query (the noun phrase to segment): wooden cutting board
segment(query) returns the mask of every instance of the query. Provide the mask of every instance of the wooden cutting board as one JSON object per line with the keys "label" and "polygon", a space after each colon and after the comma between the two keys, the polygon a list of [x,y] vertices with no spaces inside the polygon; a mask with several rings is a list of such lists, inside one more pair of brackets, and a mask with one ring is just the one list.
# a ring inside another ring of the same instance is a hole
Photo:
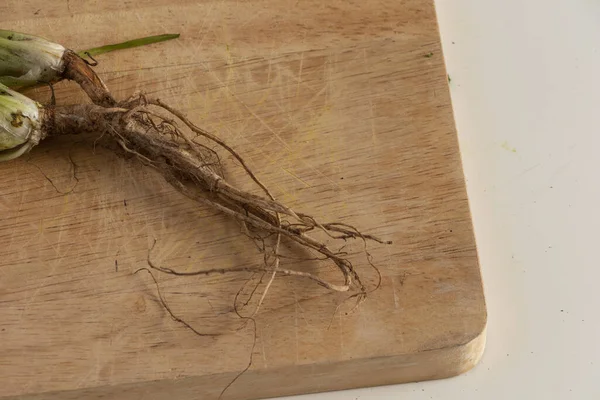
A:
{"label": "wooden cutting board", "polygon": [[[336,294],[301,278],[277,277],[256,319],[256,342],[253,324],[239,319],[232,311],[234,297],[243,285],[241,298],[247,298],[260,277],[245,273],[196,278],[155,275],[172,311],[199,331],[221,333],[218,337],[199,337],[170,317],[158,300],[156,288],[148,273],[132,273],[145,265],[153,240],[158,240],[151,256],[156,263],[181,270],[261,264],[261,257],[233,220],[183,198],[152,171],[93,146],[94,138],[68,137],[44,142],[29,157],[0,165],[0,399],[214,399],[253,358],[251,367],[224,393],[224,399],[249,399],[444,378],[469,370],[480,359],[485,343],[486,309],[433,0],[377,1],[152,1],[92,0],[56,2],[28,0],[18,6],[10,1],[0,4],[0,26],[43,36],[77,50],[152,34],[181,32],[180,40],[99,57],[97,70],[120,100],[141,89],[183,110],[198,124],[222,137],[236,148],[279,199],[322,220],[342,220],[393,242],[393,246],[370,245],[369,250],[382,274],[382,286],[352,313],[344,294]],[[365,258],[360,242],[345,249],[369,288],[374,288],[378,277]],[[306,269],[332,280],[340,278],[331,267],[318,261],[297,264],[287,259],[288,265]],[[84,95],[71,83],[57,85],[59,103],[84,102]],[[225,159],[227,172],[237,184],[251,189],[232,159]],[[47,89],[30,92],[38,101],[48,101]]]}

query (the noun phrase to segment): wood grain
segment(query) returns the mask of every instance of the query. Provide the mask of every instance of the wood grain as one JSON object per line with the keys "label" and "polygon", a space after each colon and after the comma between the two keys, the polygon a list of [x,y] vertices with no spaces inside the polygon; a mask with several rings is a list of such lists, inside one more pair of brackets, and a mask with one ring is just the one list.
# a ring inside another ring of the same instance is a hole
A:
{"label": "wood grain", "polygon": [[[325,220],[343,220],[395,243],[389,246],[370,246],[369,250],[383,276],[382,285],[352,314],[343,294],[335,294],[302,279],[278,276],[257,318],[256,346],[252,324],[245,324],[231,311],[235,294],[250,278],[255,285],[259,278],[246,273],[182,279],[158,274],[160,286],[174,312],[202,332],[223,333],[216,337],[198,337],[169,317],[158,301],[156,289],[148,274],[132,272],[143,266],[154,239],[158,242],[152,256],[156,262],[181,270],[259,264],[262,259],[234,221],[183,198],[152,171],[93,146],[93,139],[76,136],[43,142],[29,157],[0,165],[0,399],[114,399],[213,398],[253,359],[252,367],[225,393],[225,399],[249,399],[450,377],[473,367],[481,356],[485,340],[486,310],[443,58],[432,0],[382,1],[181,1],[153,0],[144,2],[20,0],[18,8],[11,0],[0,5],[1,27],[41,35],[77,50],[152,34],[181,32],[180,40],[102,56],[97,71],[120,100],[141,89],[186,112],[198,124],[222,137],[236,148],[280,200]],[[361,242],[346,247],[354,264],[371,289],[378,277],[366,261]],[[61,83],[56,90],[61,104],[86,100],[71,83]],[[329,279],[338,278],[333,268],[317,261],[296,264]],[[232,160],[226,158],[228,178],[247,189],[253,188]],[[29,93],[44,102],[49,92],[41,89]],[[77,184],[69,158],[76,163]]]}

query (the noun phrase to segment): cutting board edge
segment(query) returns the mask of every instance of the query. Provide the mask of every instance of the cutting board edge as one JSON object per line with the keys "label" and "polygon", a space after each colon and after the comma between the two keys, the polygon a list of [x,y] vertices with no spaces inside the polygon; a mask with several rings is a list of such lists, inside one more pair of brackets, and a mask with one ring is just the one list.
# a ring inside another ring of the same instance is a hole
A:
{"label": "cutting board edge", "polygon": [[[480,361],[485,349],[487,325],[479,333],[464,343],[410,354],[403,354],[365,359],[346,360],[341,362],[307,365],[299,365],[269,370],[250,370],[240,376],[239,380],[230,387],[223,397],[224,400],[252,400],[315,393],[417,382],[450,378],[460,375],[474,368]],[[119,400],[130,400],[142,398],[149,400],[169,398],[186,399],[201,395],[203,399],[217,399],[224,387],[234,379],[238,372],[213,375],[189,377],[172,380],[149,381],[111,386],[105,386],[85,389],[1,397],[0,400],[72,400],[85,398],[90,400],[108,398]],[[269,385],[273,382],[279,382],[278,386]],[[314,389],[306,391],[308,386]]]}

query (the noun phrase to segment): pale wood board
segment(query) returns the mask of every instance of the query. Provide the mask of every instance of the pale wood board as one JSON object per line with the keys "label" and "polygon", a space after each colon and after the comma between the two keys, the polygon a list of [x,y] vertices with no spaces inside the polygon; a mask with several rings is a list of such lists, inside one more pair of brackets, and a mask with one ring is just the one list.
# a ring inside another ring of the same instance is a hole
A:
{"label": "pale wood board", "polygon": [[[67,137],[42,143],[30,156],[0,166],[0,398],[55,399],[181,399],[214,398],[253,357],[252,367],[225,393],[225,399],[248,399],[450,377],[472,368],[482,354],[485,340],[486,310],[442,52],[432,0],[382,1],[186,1],[156,0],[141,2],[8,0],[0,5],[1,27],[41,35],[76,50],[158,33],[182,33],[178,41],[102,56],[97,70],[120,100],[141,89],[185,111],[198,124],[224,138],[238,150],[278,198],[323,220],[343,220],[395,243],[389,246],[371,245],[369,249],[383,276],[382,284],[354,313],[334,312],[346,297],[301,279],[278,277],[257,318],[257,341],[252,353],[253,325],[235,331],[242,323],[232,312],[233,297],[250,274],[186,278],[157,275],[164,294],[175,313],[201,331],[224,332],[219,338],[198,337],[169,317],[158,301],[150,276],[133,271],[146,265],[147,252],[156,237],[155,261],[181,270],[260,264],[261,257],[234,221],[185,199],[152,171],[91,146],[94,138]],[[347,248],[359,273],[372,288],[378,279],[357,243]],[[82,93],[70,82],[56,86],[60,104],[84,101]],[[339,277],[331,267],[316,261],[299,265],[334,280]],[[245,188],[253,188],[230,158],[226,160],[229,177]],[[75,182],[69,157],[77,164],[78,185],[66,195]],[[39,101],[47,100],[47,89],[30,92]]]}

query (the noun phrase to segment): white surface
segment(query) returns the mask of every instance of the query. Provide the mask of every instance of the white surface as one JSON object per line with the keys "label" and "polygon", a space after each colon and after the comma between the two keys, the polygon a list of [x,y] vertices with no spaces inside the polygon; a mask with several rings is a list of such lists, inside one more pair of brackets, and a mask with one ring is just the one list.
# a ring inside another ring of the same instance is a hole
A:
{"label": "white surface", "polygon": [[600,0],[436,0],[452,95],[484,279],[488,309],[488,340],[485,354],[479,365],[460,377],[445,380],[297,397],[296,400],[447,399],[544,399],[600,399],[600,264],[598,254],[600,246],[600,49]]}

